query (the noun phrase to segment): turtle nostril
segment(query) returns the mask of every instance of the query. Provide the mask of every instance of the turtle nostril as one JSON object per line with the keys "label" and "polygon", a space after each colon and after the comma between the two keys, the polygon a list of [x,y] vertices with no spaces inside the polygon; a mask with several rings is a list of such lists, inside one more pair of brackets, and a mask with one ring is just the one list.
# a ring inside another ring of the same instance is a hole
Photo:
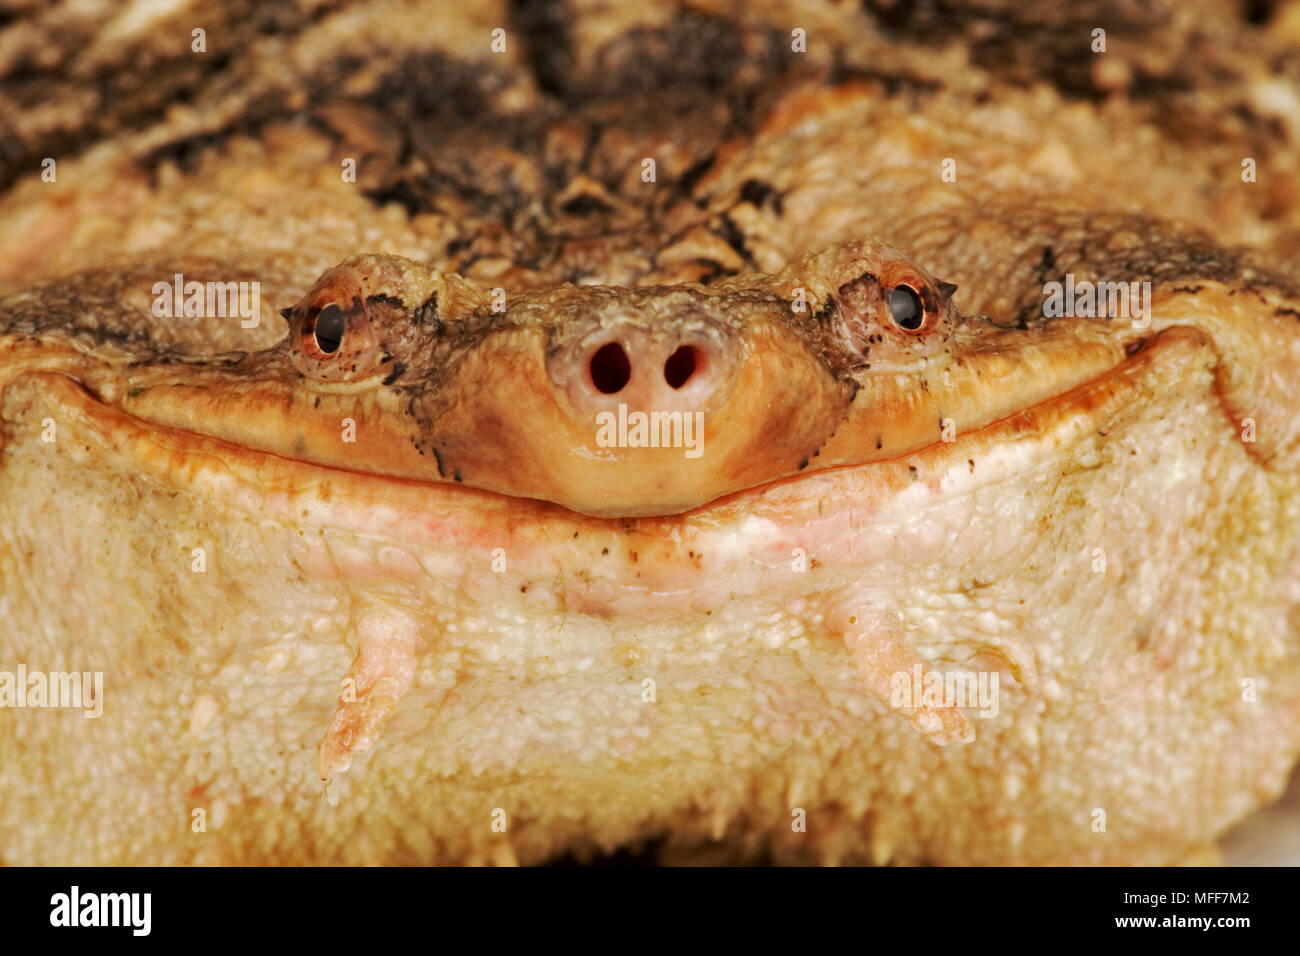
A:
{"label": "turtle nostril", "polygon": [[624,388],[630,379],[630,361],[622,346],[616,342],[611,342],[598,349],[590,358],[590,372],[592,381],[597,390],[605,394],[616,394]]}
{"label": "turtle nostril", "polygon": [[681,346],[673,352],[666,361],[664,367],[664,376],[666,383],[675,390],[683,387],[695,373],[697,366],[697,360],[696,349],[691,346]]}

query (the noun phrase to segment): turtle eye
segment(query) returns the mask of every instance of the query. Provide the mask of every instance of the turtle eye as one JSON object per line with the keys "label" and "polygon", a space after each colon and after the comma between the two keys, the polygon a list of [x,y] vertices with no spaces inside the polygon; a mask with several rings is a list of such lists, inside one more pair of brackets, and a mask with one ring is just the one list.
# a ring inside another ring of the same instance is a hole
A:
{"label": "turtle eye", "polygon": [[917,291],[908,285],[899,285],[890,290],[886,300],[891,320],[899,329],[910,332],[915,332],[921,329],[924,323],[925,314],[921,298]]}
{"label": "turtle eye", "polygon": [[367,295],[362,276],[345,264],[327,272],[291,312],[289,336],[284,340],[295,369],[308,378],[325,383],[352,382],[380,374],[389,374],[396,365],[403,365],[397,353],[408,354],[403,346],[393,341],[390,331],[406,329],[410,322],[398,300],[386,295]]}
{"label": "turtle eye", "polygon": [[301,347],[306,354],[317,359],[324,359],[336,355],[342,347],[351,327],[352,331],[358,330],[356,323],[364,318],[365,310],[358,296],[342,302],[336,294],[321,295],[303,314],[300,335]]}
{"label": "turtle eye", "polygon": [[304,332],[312,336],[318,349],[325,354],[334,354],[341,345],[345,328],[345,319],[342,309],[334,302],[317,311],[313,310],[306,318]]}

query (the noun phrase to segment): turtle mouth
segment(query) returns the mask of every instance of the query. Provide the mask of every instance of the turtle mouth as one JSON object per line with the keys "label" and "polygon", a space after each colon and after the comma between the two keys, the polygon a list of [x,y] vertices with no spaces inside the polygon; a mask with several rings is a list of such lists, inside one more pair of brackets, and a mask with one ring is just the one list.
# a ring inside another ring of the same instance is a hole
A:
{"label": "turtle mouth", "polygon": [[[746,355],[728,366],[698,358],[689,381],[679,382],[670,345],[681,346],[676,334],[643,364],[653,371],[639,396],[607,395],[576,410],[565,403],[555,370],[546,370],[536,333],[510,335],[469,351],[435,377],[415,377],[402,387],[384,388],[373,382],[321,386],[290,369],[281,350],[195,364],[63,365],[102,403],[163,432],[211,439],[231,461],[242,451],[301,466],[306,474],[350,475],[389,483],[384,487],[420,489],[438,501],[448,489],[493,492],[526,514],[526,499],[605,519],[675,518],[729,499],[749,500],[775,484],[821,472],[900,460],[932,447],[945,451],[955,434],[972,435],[1112,372],[1132,356],[1110,328],[1054,328],[1029,332],[993,332],[976,323],[927,370],[902,374],[890,367],[851,378],[835,374],[798,338],[759,323],[733,349]],[[712,374],[713,404],[680,396],[704,373]],[[595,343],[582,342],[575,365],[587,377]],[[450,501],[472,503],[468,495],[453,495]]]}
{"label": "turtle mouth", "polygon": [[894,458],[826,467],[757,484],[676,514],[644,516],[588,515],[552,502],[458,484],[347,469],[249,448],[231,441],[139,417],[102,398],[78,380],[58,371],[33,372],[42,395],[75,427],[77,440],[116,468],[251,514],[288,520],[302,525],[441,542],[453,529],[474,526],[478,537],[491,526],[562,524],[595,528],[615,524],[644,529],[717,525],[763,514],[794,522],[818,512],[827,501],[850,500],[865,503],[907,490],[921,481],[936,492],[958,494],[971,483],[1006,475],[1009,465],[979,468],[983,461],[1017,448],[1019,467],[1063,451],[1082,436],[1097,431],[1132,402],[1154,399],[1192,365],[1213,366],[1217,358],[1207,335],[1179,326],[1127,344],[1124,358],[1106,372],[949,442],[938,441]]}

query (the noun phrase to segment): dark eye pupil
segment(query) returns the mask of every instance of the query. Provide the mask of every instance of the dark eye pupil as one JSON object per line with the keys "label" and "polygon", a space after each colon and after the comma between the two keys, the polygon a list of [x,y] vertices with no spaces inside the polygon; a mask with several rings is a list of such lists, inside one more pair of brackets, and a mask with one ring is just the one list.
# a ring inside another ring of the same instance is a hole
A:
{"label": "dark eye pupil", "polygon": [[920,299],[915,290],[906,286],[898,286],[891,290],[888,297],[888,307],[893,321],[901,328],[908,331],[914,331],[920,328],[923,322],[923,311]]}
{"label": "dark eye pupil", "polygon": [[317,316],[313,328],[313,333],[317,347],[324,353],[331,354],[339,349],[344,334],[345,320],[343,312],[337,304],[331,304],[322,309]]}

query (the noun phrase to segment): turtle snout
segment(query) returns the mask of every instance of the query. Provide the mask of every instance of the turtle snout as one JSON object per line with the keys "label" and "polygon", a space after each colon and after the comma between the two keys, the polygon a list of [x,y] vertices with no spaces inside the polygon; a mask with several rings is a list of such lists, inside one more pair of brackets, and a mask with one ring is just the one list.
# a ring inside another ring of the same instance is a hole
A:
{"label": "turtle snout", "polygon": [[683,327],[666,327],[649,322],[624,321],[602,327],[554,349],[548,358],[547,373],[552,385],[576,414],[585,417],[625,405],[630,410],[712,412],[721,400],[736,364],[738,342],[730,330],[718,323],[699,321]]}

